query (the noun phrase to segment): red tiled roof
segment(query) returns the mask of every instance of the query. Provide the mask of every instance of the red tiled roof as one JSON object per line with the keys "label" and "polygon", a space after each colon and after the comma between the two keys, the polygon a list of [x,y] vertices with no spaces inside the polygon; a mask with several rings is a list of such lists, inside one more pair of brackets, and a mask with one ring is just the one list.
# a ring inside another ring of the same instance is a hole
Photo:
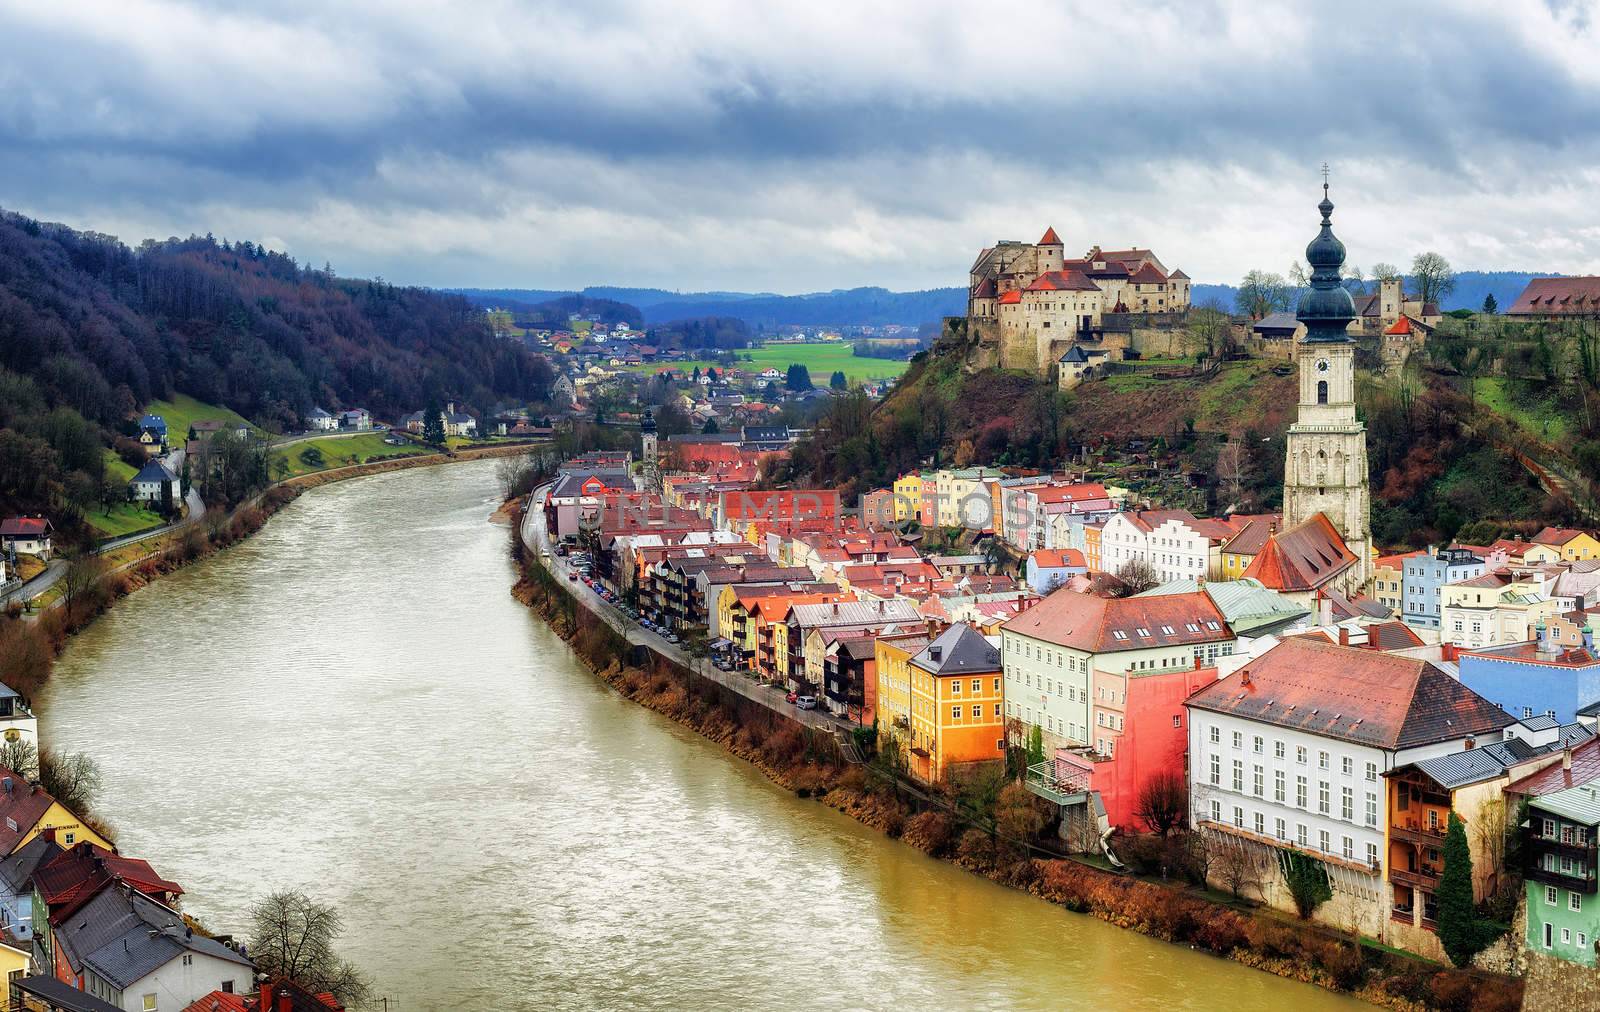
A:
{"label": "red tiled roof", "polygon": [[997,290],[994,280],[989,278],[983,278],[974,288],[972,292],[972,298],[995,298]]}
{"label": "red tiled roof", "polygon": [[1187,510],[1177,509],[1157,510],[1131,511],[1121,515],[1143,533],[1148,533],[1169,520],[1175,519],[1188,524],[1198,519]]}
{"label": "red tiled roof", "polygon": [[1187,700],[1190,706],[1346,741],[1393,750],[1423,746],[1497,731],[1514,722],[1508,714],[1429,662],[1388,653],[1339,646],[1304,637],[1291,637],[1228,677],[1199,690]]}
{"label": "red tiled roof", "polygon": [[47,519],[40,517],[12,517],[0,522],[0,536],[6,536],[37,537],[46,534],[50,528],[50,523]]}
{"label": "red tiled roof", "polygon": [[1383,332],[1387,335],[1409,335],[1413,332],[1410,318],[1402,314],[1397,320]]}
{"label": "red tiled roof", "polygon": [[1074,270],[1049,271],[1042,274],[1026,287],[1025,291],[1099,291],[1098,286],[1081,272]]}
{"label": "red tiled roof", "polygon": [[1147,597],[1109,599],[1060,589],[1006,624],[1006,630],[1033,638],[1094,653],[1102,653],[1227,641],[1234,636],[1210,597],[1203,592]]}
{"label": "red tiled roof", "polygon": [[1163,283],[1168,279],[1155,266],[1149,263],[1144,263],[1139,269],[1130,276],[1130,281],[1137,283]]}
{"label": "red tiled roof", "polygon": [[1189,280],[1189,276],[1180,269],[1174,269],[1169,276],[1169,280],[1176,279]]}
{"label": "red tiled roof", "polygon": [[33,878],[35,888],[49,908],[52,921],[56,923],[63,921],[113,882],[122,882],[153,898],[182,895],[184,891],[177,883],[163,878],[144,860],[125,857],[85,842],[66,850],[35,870]]}
{"label": "red tiled roof", "polygon": [[1043,246],[1050,245],[1062,245],[1061,241],[1052,227],[1047,227],[1047,230],[1042,237],[1037,245]]}
{"label": "red tiled roof", "polygon": [[1565,770],[1561,761],[1508,784],[1504,788],[1504,793],[1535,797],[1543,796],[1572,787],[1591,783],[1600,778],[1600,737],[1590,737],[1572,748],[1571,767]]}
{"label": "red tiled roof", "polygon": [[1534,543],[1558,548],[1587,533],[1579,529],[1570,529],[1550,527],[1545,527],[1530,540]]}
{"label": "red tiled roof", "polygon": [[1081,552],[1075,549],[1054,550],[1048,549],[1040,549],[1032,553],[1032,559],[1038,568],[1084,567],[1086,563]]}
{"label": "red tiled roof", "polygon": [[1253,556],[1259,553],[1281,522],[1281,517],[1275,514],[1262,516],[1245,516],[1235,515],[1229,518],[1229,522],[1235,526],[1237,532],[1223,544],[1222,551],[1232,554]]}
{"label": "red tiled roof", "polygon": [[1382,568],[1401,569],[1405,559],[1428,555],[1427,550],[1414,550],[1407,552],[1379,556],[1376,561],[1376,566]]}
{"label": "red tiled roof", "polygon": [[1271,536],[1242,575],[1259,581],[1268,589],[1284,592],[1302,592],[1321,588],[1357,561],[1327,517],[1319,512],[1297,526]]}
{"label": "red tiled roof", "polygon": [[1508,315],[1593,315],[1600,312],[1600,277],[1532,278],[1511,306],[1504,311]]}
{"label": "red tiled roof", "polygon": [[1020,303],[1021,297],[1021,290],[1013,289],[1000,295],[996,302],[999,304],[1016,304]]}
{"label": "red tiled roof", "polygon": [[1103,483],[1086,483],[1084,484],[1044,486],[1030,490],[1040,503],[1050,503],[1071,502],[1109,498]]}

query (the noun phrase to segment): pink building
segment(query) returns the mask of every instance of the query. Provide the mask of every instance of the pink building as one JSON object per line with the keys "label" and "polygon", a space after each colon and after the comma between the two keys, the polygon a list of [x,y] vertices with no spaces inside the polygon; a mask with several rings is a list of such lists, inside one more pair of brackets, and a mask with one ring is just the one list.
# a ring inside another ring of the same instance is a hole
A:
{"label": "pink building", "polygon": [[1216,667],[1195,668],[1147,673],[1131,672],[1124,676],[1095,672],[1092,704],[1095,734],[1116,739],[1110,756],[1082,747],[1057,749],[1053,759],[1055,777],[1060,784],[1099,794],[1110,824],[1125,833],[1141,833],[1149,831],[1137,814],[1140,791],[1153,775],[1170,772],[1182,781],[1186,773],[1187,716],[1183,702],[1195,691],[1218,680]]}

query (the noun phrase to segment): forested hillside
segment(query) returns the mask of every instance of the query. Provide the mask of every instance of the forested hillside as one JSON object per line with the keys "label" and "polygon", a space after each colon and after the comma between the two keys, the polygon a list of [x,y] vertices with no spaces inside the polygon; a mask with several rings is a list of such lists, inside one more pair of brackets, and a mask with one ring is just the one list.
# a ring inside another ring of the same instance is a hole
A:
{"label": "forested hillside", "polygon": [[394,418],[431,400],[450,398],[483,408],[500,401],[527,402],[544,398],[553,375],[547,362],[516,343],[495,340],[482,313],[462,297],[335,276],[249,242],[225,243],[206,237],[145,243],[134,251],[111,236],[76,231],[0,211],[0,460],[0,510],[45,509],[70,512],[102,494],[105,449],[153,401],[180,393],[230,408],[270,431],[290,430],[309,407],[367,407],[377,418]]}

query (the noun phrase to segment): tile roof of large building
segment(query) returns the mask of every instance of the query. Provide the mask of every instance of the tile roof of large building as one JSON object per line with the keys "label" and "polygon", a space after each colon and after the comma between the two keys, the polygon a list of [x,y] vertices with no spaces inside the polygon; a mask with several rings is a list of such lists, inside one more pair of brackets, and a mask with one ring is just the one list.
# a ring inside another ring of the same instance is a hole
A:
{"label": "tile roof of large building", "polygon": [[1548,794],[1577,785],[1591,782],[1600,778],[1600,737],[1590,737],[1572,746],[1570,760],[1565,759],[1506,785],[1505,793],[1534,797]]}
{"label": "tile roof of large building", "polygon": [[1047,230],[1037,244],[1038,246],[1057,245],[1062,245],[1062,243],[1053,227],[1047,227]]}
{"label": "tile roof of large building", "polygon": [[1005,631],[1092,653],[1104,653],[1230,641],[1235,637],[1215,603],[1205,593],[1184,593],[1161,596],[1109,599],[1065,589],[1056,591],[1004,624]]}
{"label": "tile roof of large building", "polygon": [[1505,315],[1600,315],[1600,276],[1532,278],[1510,307],[1504,310]]}
{"label": "tile roof of large building", "polygon": [[1300,524],[1272,535],[1252,560],[1242,576],[1258,580],[1269,589],[1285,592],[1305,592],[1321,588],[1355,564],[1357,560],[1326,516],[1318,512]]}
{"label": "tile roof of large building", "polygon": [[176,912],[137,892],[107,887],[53,932],[71,968],[80,973],[86,966],[119,990],[129,987],[188,950],[252,968],[251,961],[218,942],[190,931]]}
{"label": "tile roof of large building", "polygon": [[1100,291],[1099,286],[1082,272],[1075,270],[1063,270],[1042,273],[1024,289],[1029,292],[1060,291]]}
{"label": "tile roof of large building", "polygon": [[1497,732],[1514,722],[1509,715],[1431,663],[1411,657],[1333,645],[1315,639],[1298,637],[1285,640],[1226,678],[1195,693],[1187,703],[1198,708],[1368,746],[1398,750]]}

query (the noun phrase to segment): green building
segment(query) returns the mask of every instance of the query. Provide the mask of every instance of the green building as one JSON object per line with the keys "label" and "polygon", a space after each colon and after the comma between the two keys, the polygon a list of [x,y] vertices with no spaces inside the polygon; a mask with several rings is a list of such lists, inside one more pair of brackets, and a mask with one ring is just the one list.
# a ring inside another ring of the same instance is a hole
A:
{"label": "green building", "polygon": [[1530,799],[1525,833],[1527,904],[1527,944],[1530,950],[1589,966],[1596,966],[1596,942],[1600,935],[1600,897],[1597,892],[1597,844],[1600,840],[1600,780]]}

